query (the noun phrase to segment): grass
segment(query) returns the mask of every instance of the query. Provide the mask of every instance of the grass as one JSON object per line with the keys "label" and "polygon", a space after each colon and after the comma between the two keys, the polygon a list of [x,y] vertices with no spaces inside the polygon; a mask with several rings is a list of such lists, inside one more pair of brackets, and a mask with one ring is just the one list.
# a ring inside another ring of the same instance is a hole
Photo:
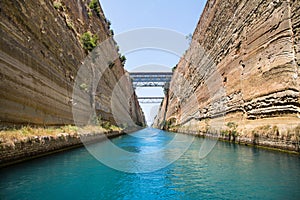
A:
{"label": "grass", "polygon": [[26,141],[28,138],[46,136],[58,137],[62,134],[65,133],[71,135],[78,135],[92,133],[92,134],[101,133],[106,133],[110,131],[122,131],[122,129],[116,126],[109,123],[108,122],[106,127],[100,126],[93,126],[89,125],[89,126],[80,127],[70,125],[59,127],[53,127],[43,128],[37,127],[25,126],[19,129],[15,129],[5,130],[0,131],[0,144],[3,143],[9,143],[17,141]]}
{"label": "grass", "polygon": [[62,133],[67,133],[71,135],[73,135],[77,134],[78,128],[79,127],[69,125],[67,126],[65,126],[57,128],[36,128],[28,126],[25,126],[19,129],[15,129],[7,130],[0,131],[0,140],[1,142],[5,142],[17,140],[23,140],[30,137],[41,136],[53,136],[55,137]]}

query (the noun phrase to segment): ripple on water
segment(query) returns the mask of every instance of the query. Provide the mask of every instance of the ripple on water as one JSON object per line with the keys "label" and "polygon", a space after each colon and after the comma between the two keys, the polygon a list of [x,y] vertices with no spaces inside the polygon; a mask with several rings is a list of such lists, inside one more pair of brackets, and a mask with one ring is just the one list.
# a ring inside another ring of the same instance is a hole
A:
{"label": "ripple on water", "polygon": [[[131,174],[118,171],[110,168],[102,164],[89,154],[85,148],[77,149],[26,162],[0,170],[0,199],[75,199],[128,199],[132,200],[155,199],[300,199],[300,192],[299,188],[300,182],[300,158],[296,156],[254,148],[218,142],[211,153],[205,159],[199,159],[199,151],[203,142],[202,138],[196,138],[187,152],[176,161],[167,167],[151,173]],[[129,136],[123,136],[112,140],[114,144],[128,151],[139,153],[151,152],[161,149],[174,138],[174,134],[153,129],[146,129]],[[150,165],[155,162],[162,162],[171,152],[165,154],[149,157],[142,162],[138,159],[146,159],[142,156],[137,156],[134,165],[145,164]],[[128,163],[128,158],[118,158],[119,162],[124,165]],[[179,152],[181,146],[177,145],[172,153]]]}

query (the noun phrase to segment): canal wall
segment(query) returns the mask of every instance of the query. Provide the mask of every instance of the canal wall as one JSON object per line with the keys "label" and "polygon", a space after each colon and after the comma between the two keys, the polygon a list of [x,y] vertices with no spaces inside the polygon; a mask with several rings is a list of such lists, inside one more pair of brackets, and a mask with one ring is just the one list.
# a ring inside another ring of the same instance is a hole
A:
{"label": "canal wall", "polygon": [[213,135],[230,141],[234,140],[256,145],[268,146],[295,151],[299,151],[300,129],[300,80],[299,76],[300,64],[300,24],[299,1],[277,1],[267,0],[241,1],[235,0],[231,1],[209,0],[208,1],[194,33],[190,47],[177,65],[171,82],[168,95],[165,99],[155,120],[154,127],[185,133],[191,133],[199,135]]}
{"label": "canal wall", "polygon": [[84,133],[76,134],[63,133],[53,136],[46,135],[42,136],[23,137],[22,139],[16,139],[12,141],[0,144],[0,167],[6,166],[35,158],[40,157],[75,148],[79,147],[93,143],[103,141],[109,138],[115,137],[125,134],[121,131],[106,131],[101,133]]}
{"label": "canal wall", "polygon": [[[117,45],[113,40],[113,32],[110,28],[110,22],[105,17],[98,1],[90,0],[30,0],[26,1],[18,0],[1,0],[0,5],[0,80],[0,129],[11,127],[17,128],[26,125],[42,126],[42,127],[74,124],[73,112],[76,112],[76,116],[83,116],[82,119],[78,117],[76,123],[85,125],[89,114],[95,111],[95,118],[108,121],[112,124],[118,124],[113,113],[121,113],[129,119],[129,125],[124,122],[127,126],[135,124],[145,125],[144,116],[138,102],[128,74],[124,69],[124,59],[120,55],[106,63],[93,63],[89,61],[96,56],[91,51],[98,48],[94,47],[108,41],[112,47],[106,52],[101,51],[102,55],[110,51],[115,55],[119,55]],[[76,83],[78,70],[83,67],[88,69],[87,74]],[[97,85],[87,78],[100,77],[96,73],[102,70],[102,75]],[[120,93],[117,98],[113,98],[113,92],[118,85]],[[78,90],[77,98],[71,95]],[[111,105],[120,105],[114,107]]]}

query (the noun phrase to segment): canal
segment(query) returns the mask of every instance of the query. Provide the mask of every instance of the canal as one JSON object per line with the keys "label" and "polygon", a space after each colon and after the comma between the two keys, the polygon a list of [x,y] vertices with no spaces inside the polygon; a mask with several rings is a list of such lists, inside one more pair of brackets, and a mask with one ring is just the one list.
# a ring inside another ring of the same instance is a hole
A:
{"label": "canal", "polygon": [[[32,200],[39,199],[45,200],[50,199],[126,199],[130,200],[157,199],[300,199],[300,161],[299,156],[267,150],[222,142],[217,142],[208,155],[204,159],[199,159],[199,151],[205,140],[182,134],[176,139],[176,134],[148,128],[129,135],[124,135],[106,142],[91,145],[86,148],[80,148],[56,154],[0,169],[0,199],[28,199]],[[104,149],[107,142],[132,153],[134,160],[129,153],[128,157],[117,156],[113,150]],[[115,169],[102,164],[99,160],[103,159],[104,163],[110,158],[117,164]],[[164,161],[172,162],[172,159],[176,160],[165,167],[155,168],[160,165],[165,165]],[[103,155],[98,157],[94,155],[100,150]],[[169,149],[165,152],[160,150],[169,145]],[[182,142],[171,144],[174,139]],[[176,154],[185,153],[177,159]],[[191,142],[186,150],[185,144]],[[146,169],[148,173],[139,173]],[[128,167],[133,167],[132,174]],[[119,166],[125,166],[123,171]],[[174,149],[172,155],[170,149]],[[155,171],[151,171],[151,165]]]}

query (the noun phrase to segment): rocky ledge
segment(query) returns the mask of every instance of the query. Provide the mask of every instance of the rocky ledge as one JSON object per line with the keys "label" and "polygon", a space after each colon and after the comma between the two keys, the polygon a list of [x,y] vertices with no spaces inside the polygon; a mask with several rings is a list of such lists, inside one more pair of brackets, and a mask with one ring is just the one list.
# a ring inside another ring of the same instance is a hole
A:
{"label": "rocky ledge", "polygon": [[46,135],[48,134],[29,136],[24,136],[10,140],[7,140],[0,137],[0,167],[2,167],[21,162],[35,158],[59,152],[89,144],[102,141],[110,138],[122,135],[124,132],[120,130],[107,130],[99,128],[93,128],[93,131],[89,130],[85,130],[68,133],[64,132],[56,134]]}

